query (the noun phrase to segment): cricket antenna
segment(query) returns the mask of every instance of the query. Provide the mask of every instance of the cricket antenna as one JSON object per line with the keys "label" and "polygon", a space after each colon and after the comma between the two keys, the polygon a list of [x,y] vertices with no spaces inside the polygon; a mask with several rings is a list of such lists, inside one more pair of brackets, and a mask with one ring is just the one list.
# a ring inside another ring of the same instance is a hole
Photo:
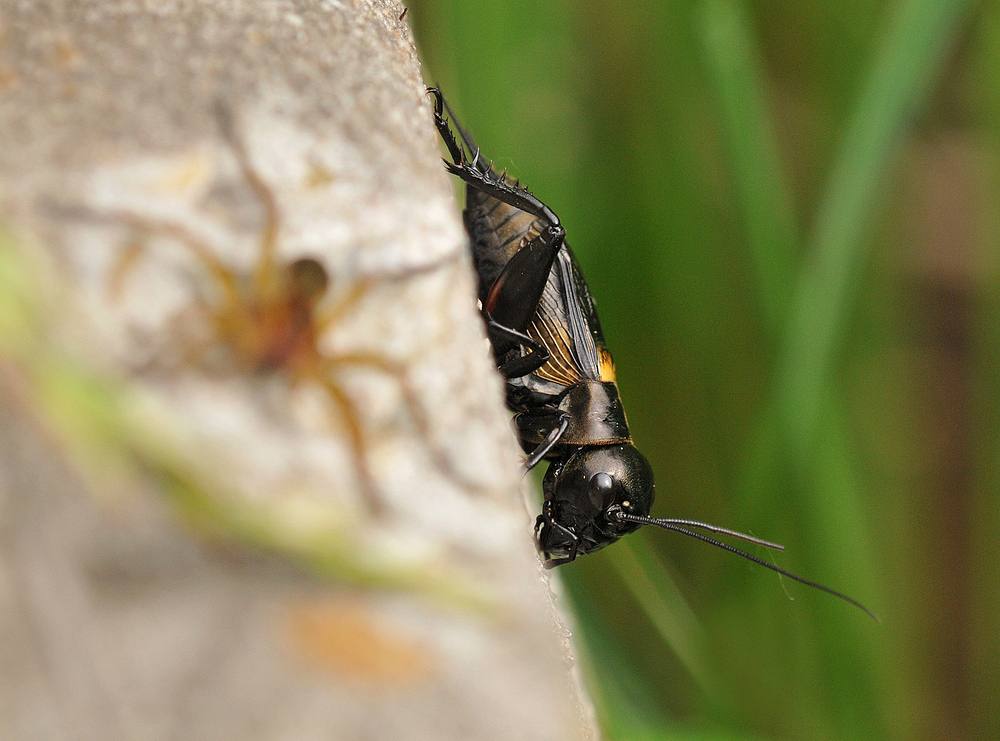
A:
{"label": "cricket antenna", "polygon": [[876,622],[881,622],[877,615],[864,605],[856,600],[821,584],[806,579],[765,561],[742,550],[700,533],[694,531],[693,528],[707,530],[711,532],[736,538],[772,549],[784,550],[783,546],[721,527],[690,520],[653,518],[629,513],[617,509],[612,516],[621,521],[638,523],[644,525],[653,525],[663,529],[683,534],[735,554],[794,580],[827,593],[844,601],[863,611]]}

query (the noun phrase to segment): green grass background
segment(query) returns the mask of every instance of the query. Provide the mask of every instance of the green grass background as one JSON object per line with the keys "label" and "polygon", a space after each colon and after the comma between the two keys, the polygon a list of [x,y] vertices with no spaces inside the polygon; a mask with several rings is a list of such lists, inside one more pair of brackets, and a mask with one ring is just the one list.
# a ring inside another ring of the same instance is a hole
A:
{"label": "green grass background", "polygon": [[657,471],[656,515],[704,519],[786,544],[774,563],[857,597],[882,616],[879,625],[851,606],[700,543],[651,528],[560,570],[579,623],[586,673],[607,736],[612,739],[1000,739],[1000,545],[999,315],[997,241],[1000,234],[1000,14],[997,3],[931,0],[773,0],[579,1],[411,0],[409,14],[430,83],[438,84],[495,164],[520,177],[560,215],[598,302],[634,437]]}

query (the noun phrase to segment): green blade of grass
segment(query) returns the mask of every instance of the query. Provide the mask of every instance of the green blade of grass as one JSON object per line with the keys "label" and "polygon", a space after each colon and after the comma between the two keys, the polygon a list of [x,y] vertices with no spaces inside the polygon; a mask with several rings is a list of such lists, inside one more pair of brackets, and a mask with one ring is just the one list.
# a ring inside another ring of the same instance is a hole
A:
{"label": "green blade of grass", "polygon": [[672,579],[658,558],[642,538],[632,538],[623,541],[607,553],[608,559],[639,604],[663,641],[671,647],[692,677],[706,693],[712,694],[715,685],[704,655],[704,635],[696,617],[681,595]]}
{"label": "green blade of grass", "polygon": [[975,0],[905,0],[892,19],[845,132],[818,210],[811,245],[811,261],[804,266],[795,288],[776,378],[778,404],[790,445],[796,449],[799,460],[805,460],[814,443],[822,395],[843,331],[858,275],[868,248],[864,232],[879,199],[879,190],[903,134],[914,119],[933,84],[945,53],[976,4]]}
{"label": "green blade of grass", "polygon": [[[805,540],[810,546],[809,571],[822,580],[836,573],[869,574],[865,509],[847,443],[847,431],[824,385],[853,297],[852,284],[865,255],[864,230],[877,203],[877,187],[891,163],[893,150],[932,84],[937,66],[973,3],[909,2],[902,6],[888,31],[849,124],[816,218],[813,245],[815,260],[801,271],[792,306],[787,306],[797,237],[790,208],[782,208],[786,191],[767,124],[759,63],[754,56],[752,38],[737,8],[724,0],[706,0],[700,20],[722,122],[727,136],[740,211],[757,272],[758,291],[769,330],[787,321],[775,403],[768,404],[743,466],[737,490],[752,491],[754,480],[767,481],[784,443],[791,445],[800,463],[815,452],[803,493],[819,507],[803,507]],[[837,640],[831,637],[817,645],[835,672],[856,680],[832,684],[828,709],[842,733],[884,730],[878,707],[885,704],[894,671],[876,659],[859,625]],[[871,577],[861,587],[863,597],[877,592]],[[783,423],[787,438],[777,435]]]}
{"label": "green blade of grass", "polygon": [[772,338],[778,336],[786,318],[799,240],[790,187],[781,160],[775,132],[767,111],[763,64],[754,35],[742,10],[729,0],[707,0],[699,8],[698,25],[729,152],[738,208],[752,255],[763,315]]}

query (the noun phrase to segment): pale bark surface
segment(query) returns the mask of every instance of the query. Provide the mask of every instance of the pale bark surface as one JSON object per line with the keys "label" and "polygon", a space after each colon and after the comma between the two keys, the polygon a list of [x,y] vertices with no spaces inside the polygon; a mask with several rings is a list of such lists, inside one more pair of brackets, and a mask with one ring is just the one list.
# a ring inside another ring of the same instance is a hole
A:
{"label": "pale bark surface", "polygon": [[[396,2],[330,0],[0,1],[0,205],[7,234],[0,251],[0,739],[577,739],[588,735],[566,645],[530,542],[530,520],[518,494],[518,456],[476,308],[465,236],[438,149],[411,36]],[[263,326],[282,317],[273,299],[290,293],[286,269],[301,257],[319,262],[330,286],[307,318],[319,331],[309,365]],[[252,348],[265,335],[266,359]]]}

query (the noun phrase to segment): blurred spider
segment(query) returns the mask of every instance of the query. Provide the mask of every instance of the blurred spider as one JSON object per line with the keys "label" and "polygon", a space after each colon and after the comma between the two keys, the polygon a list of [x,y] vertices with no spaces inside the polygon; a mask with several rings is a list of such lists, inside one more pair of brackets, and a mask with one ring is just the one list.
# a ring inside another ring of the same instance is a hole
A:
{"label": "blurred spider", "polygon": [[[222,136],[235,155],[242,176],[251,187],[265,214],[258,255],[251,275],[241,275],[223,263],[203,239],[184,226],[127,212],[103,213],[103,217],[127,225],[143,236],[165,236],[187,246],[215,283],[217,298],[211,300],[199,295],[197,309],[209,328],[204,339],[185,349],[183,360],[189,365],[205,357],[209,351],[224,349],[235,371],[256,374],[283,373],[292,385],[308,380],[319,384],[338,408],[346,430],[363,496],[374,513],[382,509],[378,488],[368,462],[365,429],[353,401],[337,379],[338,370],[349,367],[371,368],[396,378],[406,410],[437,467],[446,475],[472,487],[431,440],[430,426],[402,363],[370,352],[332,352],[319,347],[318,340],[350,310],[375,283],[406,279],[435,270],[454,259],[454,255],[399,274],[382,274],[358,280],[325,308],[320,306],[329,286],[328,274],[320,262],[307,256],[290,262],[280,260],[276,252],[281,218],[275,196],[252,164],[227,108],[219,104],[216,109]],[[111,290],[115,294],[145,248],[141,239],[132,241],[122,252],[111,275]]]}

